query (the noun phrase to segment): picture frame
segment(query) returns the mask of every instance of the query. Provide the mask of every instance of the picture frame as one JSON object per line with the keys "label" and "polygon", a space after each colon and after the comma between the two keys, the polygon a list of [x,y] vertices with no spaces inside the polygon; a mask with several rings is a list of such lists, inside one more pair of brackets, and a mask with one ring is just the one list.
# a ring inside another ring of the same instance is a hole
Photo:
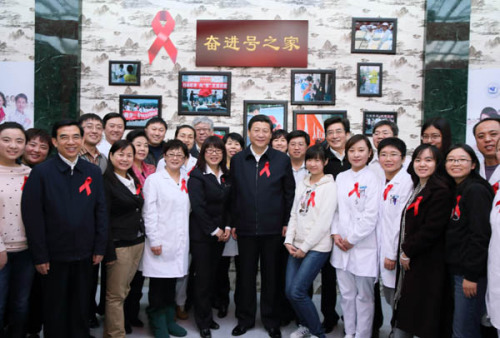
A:
{"label": "picture frame", "polygon": [[376,123],[383,120],[388,120],[396,124],[397,124],[397,112],[371,111],[363,111],[363,134],[367,136],[372,136],[373,132],[373,128]]}
{"label": "picture frame", "polygon": [[229,127],[216,127],[218,126],[214,127],[214,135],[221,137],[221,140],[225,135],[229,134],[230,130]]}
{"label": "picture frame", "polygon": [[347,118],[347,110],[293,110],[293,130],[302,130],[306,132],[310,137],[310,145],[313,145],[324,142],[326,137],[323,125],[325,120],[332,117],[336,117]]}
{"label": "picture frame", "polygon": [[383,63],[357,63],[357,97],[382,97],[383,70]]}
{"label": "picture frame", "polygon": [[154,117],[161,117],[162,105],[162,96],[158,95],[119,95],[119,113],[125,118],[126,122],[125,128],[130,129],[145,128],[147,121]]}
{"label": "picture frame", "polygon": [[118,86],[140,86],[141,70],[141,61],[132,61],[110,60],[109,63],[109,70],[108,77],[109,85]]}
{"label": "picture frame", "polygon": [[306,69],[300,70],[291,70],[291,105],[335,105],[335,93],[336,72],[334,69],[328,70],[320,70],[322,69],[312,70]]}
{"label": "picture frame", "polygon": [[215,116],[230,116],[231,92],[231,72],[190,71],[180,71],[178,77],[178,115]]}
{"label": "picture frame", "polygon": [[273,131],[278,129],[282,129],[287,130],[287,115],[288,101],[268,100],[244,100],[243,129],[243,137],[247,146],[251,143],[247,140],[247,136],[248,124],[251,118],[256,115],[262,114],[266,115],[270,117],[273,124]]}
{"label": "picture frame", "polygon": [[352,20],[351,43],[351,53],[365,53],[388,54],[396,54],[397,36],[397,18],[373,18],[353,17]]}

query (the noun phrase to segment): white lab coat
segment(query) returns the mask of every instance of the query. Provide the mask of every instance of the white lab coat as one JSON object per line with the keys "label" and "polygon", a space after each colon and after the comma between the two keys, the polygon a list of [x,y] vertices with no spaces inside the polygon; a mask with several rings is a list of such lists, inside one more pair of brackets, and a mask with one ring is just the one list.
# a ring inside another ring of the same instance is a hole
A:
{"label": "white lab coat", "polygon": [[[402,212],[406,205],[413,190],[413,182],[410,176],[403,167],[392,180],[382,185],[379,215],[377,227],[377,235],[379,247],[379,252],[380,272],[383,285],[390,288],[395,288],[396,274],[396,269],[392,270],[388,270],[384,268],[384,258],[388,259],[398,261],[397,257],[400,229]],[[384,201],[384,193],[390,184],[392,186],[388,191]]]}
{"label": "white lab coat", "polygon": [[[339,174],[336,179],[338,195],[338,206],[336,214],[332,223],[332,234],[338,234],[347,239],[354,247],[346,252],[342,252],[335,244],[330,261],[335,268],[341,269],[349,272],[357,276],[366,277],[378,277],[378,248],[376,234],[376,227],[381,195],[381,185],[379,179],[367,166],[361,170],[355,173],[352,169]],[[355,183],[359,184],[360,198],[356,193],[348,194],[354,189]]]}
{"label": "white lab coat", "polygon": [[[375,150],[374,152],[374,156],[372,160],[369,164],[368,166],[377,176],[381,181],[381,182],[385,182],[385,173],[382,167],[381,167],[377,152]],[[411,158],[409,156],[405,156],[405,162],[404,160],[402,170],[406,172],[411,162]]]}
{"label": "white lab coat", "polygon": [[[185,276],[188,272],[189,236],[189,223],[190,203],[188,193],[181,190],[183,178],[187,182],[188,176],[182,173],[178,184],[173,180],[165,169],[161,169],[146,179],[143,191],[145,202],[143,209],[143,216],[145,223],[146,236],[145,247],[142,262],[142,269],[144,277],[169,278],[179,278]],[[154,255],[150,248],[162,245],[162,253],[158,256]]]}
{"label": "white lab coat", "polygon": [[[181,167],[181,173],[185,175],[189,175],[189,174],[197,163],[197,158],[193,157],[190,153],[189,156],[187,163],[184,163]],[[166,163],[164,157],[162,157],[158,162],[156,169],[157,171],[161,170],[165,170]]]}
{"label": "white lab coat", "polygon": [[[500,185],[500,165],[498,165],[488,181],[492,187],[495,183],[499,182]],[[485,168],[484,162],[482,162],[480,168],[480,175],[485,179],[486,179]]]}
{"label": "white lab coat", "polygon": [[487,312],[494,327],[500,330],[500,205],[496,205],[500,199],[500,192],[495,197],[490,215],[490,222],[492,230],[489,246],[487,272],[488,282],[486,298]]}

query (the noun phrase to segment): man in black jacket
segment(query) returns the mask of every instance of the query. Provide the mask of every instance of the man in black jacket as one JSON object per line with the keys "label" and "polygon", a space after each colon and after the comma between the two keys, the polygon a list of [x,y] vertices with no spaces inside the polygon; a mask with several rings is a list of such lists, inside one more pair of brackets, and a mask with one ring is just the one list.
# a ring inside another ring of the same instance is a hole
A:
{"label": "man in black jacket", "polygon": [[262,115],[256,115],[249,121],[248,132],[251,145],[243,151],[235,155],[231,161],[232,189],[232,210],[233,222],[238,241],[240,268],[237,278],[238,297],[236,305],[236,315],[239,324],[232,331],[232,336],[238,336],[243,334],[255,324],[256,307],[256,279],[258,264],[260,257],[261,281],[261,316],[264,326],[268,332],[270,337],[281,337],[279,307],[279,295],[278,288],[284,288],[284,285],[278,285],[278,272],[279,256],[282,243],[282,236],[286,231],[294,198],[295,186],[290,160],[286,155],[269,147],[272,130],[272,123],[268,116]]}

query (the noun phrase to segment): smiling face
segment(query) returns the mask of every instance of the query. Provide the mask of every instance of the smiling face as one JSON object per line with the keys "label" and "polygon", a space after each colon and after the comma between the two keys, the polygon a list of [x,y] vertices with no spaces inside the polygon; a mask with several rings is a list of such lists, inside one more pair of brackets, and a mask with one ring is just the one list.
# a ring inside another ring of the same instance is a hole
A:
{"label": "smiling face", "polygon": [[23,113],[26,107],[27,103],[27,102],[23,97],[19,97],[16,101],[16,108],[19,112]]}
{"label": "smiling face", "polygon": [[273,140],[272,141],[272,148],[279,151],[286,153],[288,148],[288,144],[286,138],[283,136],[281,136]]}
{"label": "smiling face", "polygon": [[24,162],[32,166],[36,165],[42,162],[47,158],[50,147],[47,143],[42,141],[39,137],[30,140],[26,145],[23,157]]}
{"label": "smiling face", "polygon": [[108,120],[104,128],[104,133],[107,141],[111,144],[121,139],[122,138],[124,133],[125,127],[124,123],[122,119],[118,117],[116,117]]}
{"label": "smiling face", "polygon": [[481,152],[485,159],[494,160],[496,155],[495,148],[497,142],[500,138],[500,123],[494,120],[490,120],[481,123],[476,127],[475,136],[477,147],[480,152]]}
{"label": "smiling face", "polygon": [[206,123],[199,123],[195,126],[196,134],[196,142],[200,147],[203,143],[208,137],[213,135],[213,131],[210,127],[210,124]]}
{"label": "smiling face", "polygon": [[436,169],[436,161],[433,156],[433,154],[430,149],[424,149],[415,159],[413,164],[415,173],[420,179],[421,183],[425,183],[432,175]]}
{"label": "smiling face", "polygon": [[345,145],[347,140],[348,134],[345,130],[343,124],[339,122],[340,123],[334,123],[329,126],[326,131],[326,138],[327,142],[332,149],[340,153],[344,153]]}
{"label": "smiling face", "polygon": [[180,148],[176,148],[174,149],[170,149],[165,153],[164,157],[166,164],[166,168],[173,172],[174,172],[180,171],[181,166],[184,164],[185,156],[184,151]]}
{"label": "smiling face", "polygon": [[475,167],[475,163],[472,162],[472,158],[470,156],[465,150],[461,148],[457,148],[448,153],[446,160],[446,170],[449,175],[454,179],[457,184],[461,183],[471,172]]}
{"label": "smiling face", "polygon": [[317,158],[310,158],[306,161],[305,166],[306,164],[306,168],[311,174],[312,175],[318,175],[323,174],[324,169],[325,165],[326,167],[327,161],[322,161],[321,159]]}
{"label": "smiling face", "polygon": [[391,176],[398,172],[402,167],[404,160],[404,158],[401,153],[396,147],[392,146],[387,146],[382,149],[378,156],[380,164],[386,175],[386,176]]}
{"label": "smiling face", "polygon": [[375,148],[376,149],[377,149],[379,144],[383,139],[391,137],[394,137],[393,131],[389,125],[381,125],[374,131],[373,136],[373,144]]}
{"label": "smiling face", "polygon": [[270,141],[272,134],[272,132],[269,124],[265,122],[259,122],[254,122],[250,130],[248,130],[248,134],[251,144],[255,147],[262,150],[266,148]]}
{"label": "smiling face", "polygon": [[95,146],[101,141],[103,128],[102,123],[98,120],[88,119],[82,123],[82,127],[84,130],[84,144],[89,145],[94,147]]}
{"label": "smiling face", "polygon": [[145,128],[145,132],[149,141],[149,144],[153,146],[159,146],[164,139],[165,137],[166,131],[167,131],[165,127],[162,123],[152,123]]}
{"label": "smiling face", "polygon": [[230,138],[228,138],[225,145],[226,151],[226,152],[228,159],[231,159],[234,155],[242,150],[241,144],[237,141]]}
{"label": "smiling face", "polygon": [[139,161],[144,161],[145,159],[148,155],[149,151],[148,142],[147,138],[143,136],[140,136],[135,138],[132,142],[136,150],[135,159]]}
{"label": "smiling face", "polygon": [[183,142],[187,147],[189,151],[193,148],[195,139],[194,132],[192,129],[188,128],[182,128],[178,130],[176,138]]}
{"label": "smiling face", "polygon": [[289,144],[288,145],[288,153],[291,159],[294,160],[304,160],[307,149],[307,145],[306,141],[304,137],[297,137],[291,139]]}
{"label": "smiling face", "polygon": [[352,171],[358,171],[364,168],[368,162],[368,160],[371,154],[371,151],[364,140],[359,140],[361,141],[355,142],[353,146],[348,149],[347,155],[348,159],[351,164]]}
{"label": "smiling face", "polygon": [[207,165],[212,167],[219,166],[223,158],[223,151],[217,147],[211,146],[206,149],[204,156],[205,162],[206,160]]}
{"label": "smiling face", "polygon": [[78,127],[74,125],[61,127],[57,130],[57,137],[52,139],[53,144],[61,155],[62,156],[70,161],[74,162],[77,158],[82,145],[83,140]]}
{"label": "smiling face", "polygon": [[7,166],[11,166],[15,164],[16,159],[20,157],[25,149],[25,145],[26,141],[24,133],[20,129],[14,128],[9,128],[3,130],[0,134],[0,164]]}
{"label": "smiling face", "polygon": [[110,159],[116,173],[126,178],[126,173],[132,166],[134,158],[134,151],[131,145],[126,147],[118,150],[113,153],[110,153]]}
{"label": "smiling face", "polygon": [[422,134],[422,142],[425,144],[429,144],[433,145],[440,150],[441,150],[442,144],[442,134],[440,130],[433,126],[431,126],[424,130]]}

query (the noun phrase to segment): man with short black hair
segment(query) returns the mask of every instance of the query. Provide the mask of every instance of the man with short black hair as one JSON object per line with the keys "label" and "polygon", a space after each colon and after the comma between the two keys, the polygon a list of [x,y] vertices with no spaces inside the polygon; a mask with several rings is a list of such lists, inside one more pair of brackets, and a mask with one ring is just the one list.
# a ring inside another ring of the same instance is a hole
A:
{"label": "man with short black hair", "polygon": [[473,128],[473,132],[479,152],[481,153],[484,159],[484,165],[480,165],[480,173],[482,177],[489,181],[489,182],[494,188],[495,192],[498,190],[500,182],[500,167],[496,157],[496,144],[500,136],[500,119],[494,118],[487,118],[478,122]]}
{"label": "man with short black hair", "polygon": [[103,122],[101,118],[97,115],[92,113],[81,115],[78,121],[79,125],[83,128],[84,132],[83,139],[83,144],[79,156],[83,159],[93,164],[97,165],[101,170],[103,174],[105,170],[107,165],[107,159],[97,148],[97,146],[100,142],[102,138],[103,126]]}
{"label": "man with short black hair", "polygon": [[121,115],[117,113],[109,113],[104,116],[103,120],[104,136],[97,146],[100,153],[107,157],[108,157],[111,146],[118,140],[122,139],[125,129],[126,122],[125,118]]}
{"label": "man with short black hair", "polygon": [[146,163],[151,164],[156,166],[162,157],[163,153],[163,146],[165,143],[164,139],[168,128],[167,123],[160,117],[153,117],[146,123],[145,132],[148,140],[149,146],[149,153],[145,161]]}
{"label": "man with short black hair", "polygon": [[299,130],[294,130],[287,135],[288,150],[288,154],[291,160],[292,169],[296,185],[303,180],[308,172],[305,166],[305,154],[310,144],[310,137],[305,131]]}
{"label": "man with short black hair", "polygon": [[372,160],[369,164],[369,168],[379,177],[382,182],[385,182],[385,175],[384,171],[380,165],[378,157],[377,150],[379,144],[383,139],[391,137],[398,137],[399,130],[397,126],[394,122],[387,120],[381,120],[374,125],[372,135],[372,141],[374,148],[374,155]]}

